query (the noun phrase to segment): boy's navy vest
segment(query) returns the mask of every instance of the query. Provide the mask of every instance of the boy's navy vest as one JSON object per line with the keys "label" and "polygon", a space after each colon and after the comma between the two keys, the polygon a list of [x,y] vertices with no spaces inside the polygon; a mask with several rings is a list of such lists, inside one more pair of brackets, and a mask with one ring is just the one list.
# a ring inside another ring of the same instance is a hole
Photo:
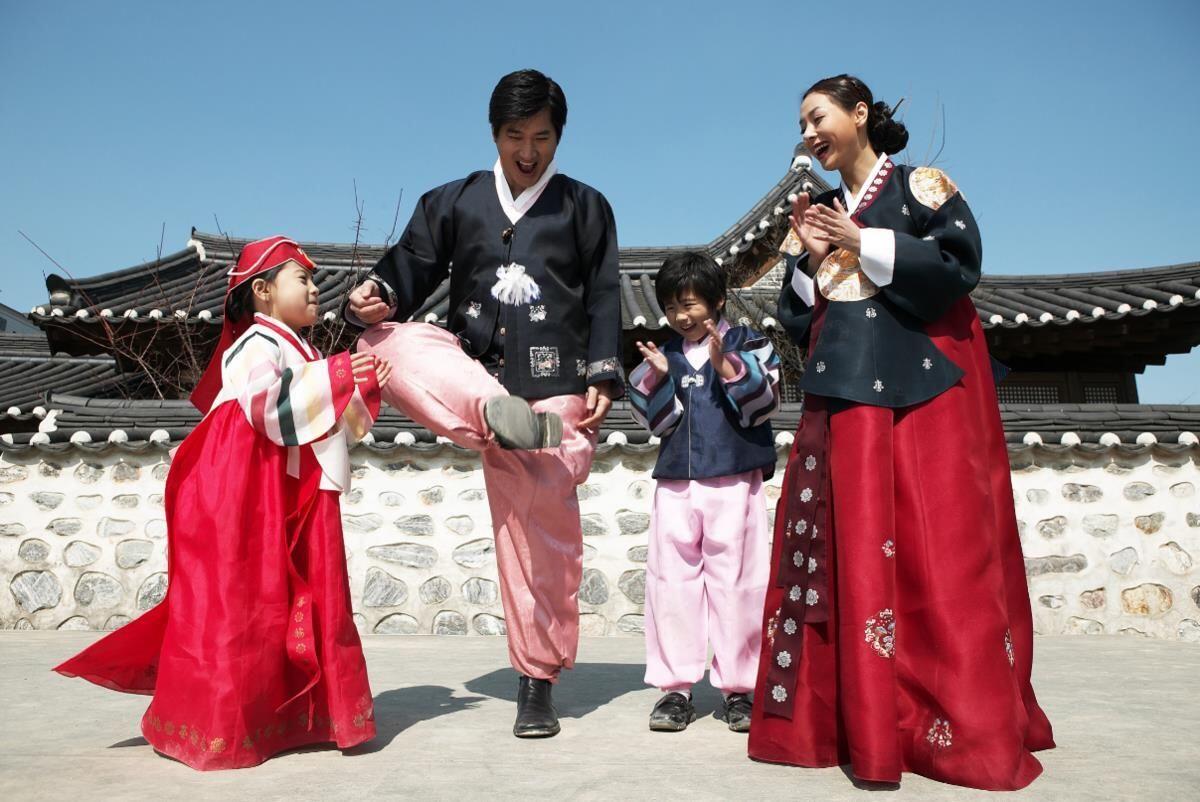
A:
{"label": "boy's navy vest", "polygon": [[[683,337],[675,336],[663,348],[678,398],[684,407],[678,427],[663,437],[653,475],[655,479],[705,479],[733,475],[761,468],[764,482],[773,476],[777,458],[770,421],[748,428],[743,427],[710,362],[706,361],[700,369],[694,369],[683,352]],[[742,350],[745,342],[763,336],[744,326],[733,326],[725,333],[723,340],[725,353]]]}

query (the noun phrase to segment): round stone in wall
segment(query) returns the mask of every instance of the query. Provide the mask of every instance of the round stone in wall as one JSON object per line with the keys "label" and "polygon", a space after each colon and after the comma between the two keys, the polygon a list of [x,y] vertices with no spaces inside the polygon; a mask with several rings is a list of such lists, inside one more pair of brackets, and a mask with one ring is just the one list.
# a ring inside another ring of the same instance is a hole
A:
{"label": "round stone in wall", "polygon": [[641,563],[647,562],[648,556],[648,546],[644,545],[638,545],[630,548],[627,552],[627,559],[632,562]]}
{"label": "round stone in wall", "polygon": [[1173,598],[1169,589],[1162,585],[1155,583],[1145,583],[1134,587],[1126,589],[1121,592],[1122,609],[1128,614],[1133,615],[1156,617],[1170,610],[1173,604]]}
{"label": "round stone in wall", "polygon": [[1140,501],[1153,495],[1157,492],[1153,486],[1145,482],[1136,481],[1127,484],[1123,490],[1123,494],[1125,498],[1131,501]]}
{"label": "round stone in wall", "polygon": [[474,520],[468,515],[451,516],[445,520],[445,525],[448,530],[457,536],[464,537],[471,535],[474,529]]}
{"label": "round stone in wall", "polygon": [[81,541],[71,541],[64,550],[64,562],[71,567],[82,567],[96,562],[102,555],[101,549],[89,543]]}
{"label": "round stone in wall", "polygon": [[124,569],[130,569],[146,563],[154,554],[154,544],[151,540],[132,539],[119,542],[115,550],[115,557],[117,565]]}
{"label": "round stone in wall", "polygon": [[1106,605],[1106,588],[1098,588],[1091,590],[1083,591],[1079,597],[1080,603],[1084,608],[1096,610],[1103,610]]}
{"label": "round stone in wall", "polygon": [[426,514],[405,515],[393,521],[395,526],[403,535],[426,537],[434,535],[434,525],[432,517]]}
{"label": "round stone in wall", "polygon": [[57,627],[58,630],[71,631],[90,631],[92,627],[86,618],[82,616],[72,616],[60,623]]}
{"label": "round stone in wall", "polygon": [[167,532],[167,525],[165,519],[153,519],[145,523],[144,532],[148,537],[160,539],[166,536]]}
{"label": "round stone in wall", "polygon": [[595,605],[602,605],[608,601],[609,591],[606,577],[600,570],[592,568],[584,569],[578,596],[580,602]]}
{"label": "round stone in wall", "polygon": [[398,634],[409,635],[418,633],[420,626],[418,620],[411,615],[396,613],[384,617],[377,622],[373,631],[379,634]]}
{"label": "round stone in wall", "polygon": [[1025,557],[1026,575],[1030,577],[1053,573],[1079,573],[1087,567],[1087,558],[1081,554],[1073,555],[1052,555],[1037,557]]}
{"label": "round stone in wall", "polygon": [[395,492],[387,491],[379,494],[379,501],[383,506],[390,507],[402,507],[405,503],[404,496]]}
{"label": "round stone in wall", "polygon": [[1129,574],[1138,562],[1138,553],[1136,549],[1132,547],[1126,547],[1109,555],[1109,565],[1112,571],[1120,575],[1125,576]]}
{"label": "round stone in wall", "polygon": [[1075,483],[1065,483],[1061,490],[1063,498],[1068,501],[1084,503],[1091,503],[1100,500],[1103,494],[1099,487],[1092,485],[1083,485]]}
{"label": "round stone in wall", "polygon": [[369,547],[367,552],[370,557],[383,561],[397,564],[412,568],[430,568],[437,562],[437,552],[433,547],[421,544],[403,542]]}
{"label": "round stone in wall", "polygon": [[17,522],[5,522],[0,524],[0,536],[13,537],[20,537],[26,534],[27,530],[24,524]]}
{"label": "round stone in wall", "polygon": [[1043,504],[1048,503],[1050,496],[1049,492],[1044,489],[1031,489],[1027,491],[1026,496],[1030,503],[1039,504]]}
{"label": "round stone in wall", "polygon": [[467,635],[468,631],[466,618],[461,614],[455,611],[442,611],[436,615],[433,622],[432,631],[434,635]]}
{"label": "round stone in wall", "polygon": [[1186,575],[1192,570],[1194,562],[1190,553],[1182,548],[1177,542],[1169,541],[1159,547],[1159,561],[1171,572],[1178,575]]}
{"label": "round stone in wall", "polygon": [[1200,643],[1200,622],[1192,619],[1183,619],[1179,624],[1177,631],[1177,636],[1180,641],[1191,643]]}
{"label": "round stone in wall", "polygon": [[1066,605],[1065,597],[1055,594],[1053,595],[1044,595],[1039,597],[1038,601],[1040,605],[1049,609],[1059,609]]}
{"label": "round stone in wall", "polygon": [[80,577],[75,586],[74,593],[75,600],[82,606],[115,607],[121,603],[124,591],[120,583],[114,578],[102,572],[86,572]]}
{"label": "round stone in wall", "polygon": [[608,529],[603,517],[599,514],[595,513],[588,513],[581,516],[581,520],[582,534],[586,537],[602,536],[607,534]]}
{"label": "round stone in wall", "polygon": [[1058,515],[1051,518],[1039,521],[1037,525],[1037,529],[1040,535],[1047,539],[1057,539],[1062,537],[1067,528],[1067,520],[1065,516]]}
{"label": "round stone in wall", "polygon": [[0,492],[0,506],[6,506],[11,504],[14,502],[15,498],[14,494],[7,492]]}
{"label": "round stone in wall", "polygon": [[463,544],[455,548],[452,554],[453,561],[463,567],[470,569],[476,569],[494,564],[495,558],[495,552],[494,541],[490,538],[481,538]]}
{"label": "round stone in wall", "polygon": [[165,597],[168,585],[167,573],[163,572],[158,572],[145,579],[137,592],[136,605],[138,611],[147,611],[162,601]]}
{"label": "round stone in wall", "polygon": [[133,521],[122,519],[116,519],[108,517],[103,517],[98,526],[98,534],[102,537],[120,537],[127,536],[133,533],[136,527]]}
{"label": "round stone in wall", "polygon": [[491,636],[506,635],[506,627],[504,619],[487,613],[479,613],[472,620],[475,631],[480,635]]}
{"label": "round stone in wall", "polygon": [[363,497],[363,492],[361,488],[355,488],[343,495],[343,503],[350,505],[356,505],[360,503]]}
{"label": "round stone in wall", "polygon": [[7,484],[22,481],[28,478],[28,470],[23,466],[18,465],[0,467],[0,484]]}
{"label": "round stone in wall", "polygon": [[114,482],[122,483],[136,481],[140,476],[140,468],[137,466],[122,460],[113,466],[111,475]]}
{"label": "round stone in wall", "polygon": [[1188,482],[1181,482],[1175,484],[1170,487],[1170,493],[1177,498],[1190,498],[1194,496],[1196,492],[1194,483]]}
{"label": "round stone in wall", "polygon": [[82,531],[83,525],[82,519],[78,518],[56,518],[47,523],[47,530],[56,535],[65,537],[77,535]]}
{"label": "round stone in wall", "polygon": [[1082,525],[1085,532],[1094,537],[1109,537],[1117,533],[1120,518],[1114,514],[1091,514],[1083,517]]}
{"label": "round stone in wall", "polygon": [[36,492],[29,495],[32,501],[41,511],[50,511],[56,509],[62,503],[65,498],[64,494],[59,492]]}
{"label": "round stone in wall", "polygon": [[103,629],[107,631],[111,631],[119,628],[127,624],[131,621],[130,617],[122,614],[113,614],[104,623]]}
{"label": "round stone in wall", "polygon": [[595,559],[598,554],[598,551],[595,547],[588,543],[583,543],[582,560],[584,563],[588,563]]}
{"label": "round stone in wall", "polygon": [[419,598],[423,604],[440,604],[448,600],[452,592],[452,585],[445,577],[437,576],[429,579],[422,583],[419,589]]}
{"label": "round stone in wall", "polygon": [[76,497],[75,501],[76,505],[79,509],[87,511],[99,508],[103,502],[103,497],[95,494],[87,494]]}
{"label": "round stone in wall", "polygon": [[628,488],[628,494],[633,498],[637,500],[641,500],[649,497],[651,490],[650,482],[646,480],[638,480],[631,483]]}
{"label": "round stone in wall", "polygon": [[617,522],[621,535],[639,535],[644,533],[649,529],[650,523],[650,514],[623,510],[618,512],[616,516]]}
{"label": "round stone in wall", "polygon": [[136,508],[140,502],[139,496],[135,494],[122,494],[114,497],[112,501],[115,507],[126,509]]}
{"label": "round stone in wall", "polygon": [[408,598],[408,592],[407,585],[401,580],[380,569],[372,567],[368,569],[362,597],[364,606],[373,608],[382,607],[390,607],[402,605]]}
{"label": "round stone in wall", "polygon": [[161,482],[166,480],[169,470],[169,464],[159,464],[154,466],[152,473],[152,477],[156,480]]}
{"label": "round stone in wall", "polygon": [[463,583],[461,590],[463,598],[469,603],[480,606],[491,606],[497,603],[499,596],[497,583],[489,579],[478,577],[471,577]]}
{"label": "round stone in wall", "polygon": [[53,608],[59,604],[62,598],[62,588],[57,578],[49,571],[26,571],[17,574],[10,582],[10,589],[18,605],[24,613],[29,614],[45,609]]}
{"label": "round stone in wall", "polygon": [[349,532],[356,533],[366,533],[374,531],[380,528],[383,524],[384,520],[382,516],[374,513],[359,515],[343,515],[342,518],[344,529]]}
{"label": "round stone in wall", "polygon": [[1135,526],[1145,534],[1150,535],[1157,533],[1161,529],[1165,519],[1165,514],[1161,512],[1157,512],[1149,515],[1138,516],[1134,518]]}
{"label": "round stone in wall", "polygon": [[30,563],[40,563],[45,561],[50,555],[50,546],[46,542],[39,539],[27,539],[21,543],[18,552],[18,556],[24,561]]}
{"label": "round stone in wall", "polygon": [[458,496],[459,500],[465,502],[471,502],[482,501],[486,496],[485,491],[481,488],[471,488],[460,492]]}
{"label": "round stone in wall", "polygon": [[76,480],[83,484],[91,485],[97,482],[103,475],[103,466],[92,463],[81,462],[76,468],[74,472]]}
{"label": "round stone in wall", "polygon": [[581,501],[601,496],[603,492],[602,488],[597,485],[585,483],[577,487],[576,491],[577,499]]}
{"label": "round stone in wall", "polygon": [[617,629],[623,633],[632,634],[640,634],[644,633],[644,616],[640,614],[627,614],[620,617],[616,623]]}
{"label": "round stone in wall", "polygon": [[627,598],[636,604],[643,604],[645,600],[645,582],[646,574],[645,569],[634,569],[623,572],[618,581],[618,586]]}

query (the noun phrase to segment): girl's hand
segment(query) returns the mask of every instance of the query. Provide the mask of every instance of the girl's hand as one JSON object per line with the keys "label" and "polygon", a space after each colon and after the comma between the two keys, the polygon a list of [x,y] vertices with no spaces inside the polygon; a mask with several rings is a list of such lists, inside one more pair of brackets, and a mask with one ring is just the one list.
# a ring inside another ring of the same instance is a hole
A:
{"label": "girl's hand", "polygon": [[725,357],[723,349],[723,337],[717,327],[710,318],[704,321],[704,326],[708,333],[709,339],[708,346],[709,360],[716,374],[727,381],[735,377],[737,372],[733,365]]}
{"label": "girl's hand", "polygon": [[385,386],[392,373],[392,367],[388,361],[384,360],[378,360],[375,367],[376,380],[377,384],[381,388]]}
{"label": "girl's hand", "polygon": [[839,199],[834,199],[835,207],[815,206],[808,209],[804,216],[804,223],[812,228],[814,238],[827,244],[827,248],[841,248],[858,255],[861,250],[861,235],[859,226],[851,219]]}
{"label": "girl's hand", "polygon": [[351,361],[352,373],[356,384],[361,384],[368,381],[371,374],[377,372],[377,359],[372,353],[359,353],[353,355]]}
{"label": "girl's hand", "polygon": [[644,343],[640,341],[635,343],[637,348],[642,355],[646,362],[650,364],[657,378],[661,379],[669,371],[667,357],[657,347],[653,342],[648,342]]}
{"label": "girl's hand", "polygon": [[807,192],[801,192],[792,205],[792,213],[789,218],[791,228],[809,254],[809,274],[813,275],[830,251],[830,246],[825,242],[816,238],[814,228],[804,220],[811,205],[811,198]]}

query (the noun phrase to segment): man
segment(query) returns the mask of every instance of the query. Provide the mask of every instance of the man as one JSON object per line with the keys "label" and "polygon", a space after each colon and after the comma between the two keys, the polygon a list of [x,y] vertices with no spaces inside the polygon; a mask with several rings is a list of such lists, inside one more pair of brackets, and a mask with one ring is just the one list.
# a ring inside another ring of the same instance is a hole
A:
{"label": "man", "polygon": [[[488,114],[498,155],[495,166],[429,191],[421,198],[402,237],[350,295],[346,318],[373,328],[363,335],[359,349],[392,356],[395,375],[384,392],[385,400],[434,432],[481,453],[493,524],[511,663],[519,673],[516,737],[549,737],[560,730],[550,691],[561,670],[573,667],[578,639],[578,590],[582,573],[582,536],[575,488],[589,475],[599,425],[622,390],[618,256],[615,226],[610,206],[601,193],[556,171],[555,155],[567,117],[567,103],[559,85],[536,70],[522,70],[503,77],[493,91]],[[448,331],[423,323],[404,323],[449,273]]]}

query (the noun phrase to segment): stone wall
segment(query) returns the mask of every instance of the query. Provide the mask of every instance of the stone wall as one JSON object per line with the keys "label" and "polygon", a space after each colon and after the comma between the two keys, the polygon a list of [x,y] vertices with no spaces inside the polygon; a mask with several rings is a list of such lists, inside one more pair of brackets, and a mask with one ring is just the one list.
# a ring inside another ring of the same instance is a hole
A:
{"label": "stone wall", "polygon": [[[1161,638],[1200,640],[1200,574],[1192,566],[1200,552],[1200,447],[1167,452],[1153,448],[1092,450],[1036,447],[1013,450],[1013,480],[1037,629],[1044,633],[1131,632]],[[132,444],[121,446],[58,446],[0,453],[0,583],[0,629],[103,629],[118,626],[160,600],[166,587],[162,492],[168,459],[165,446]],[[504,631],[487,502],[478,458],[449,445],[360,447],[353,452],[355,486],[342,505],[355,616],[362,631],[388,633],[499,634]],[[652,446],[604,445],[599,449],[589,481],[578,490],[584,527],[584,578],[580,594],[583,633],[593,636],[641,633],[646,543],[653,484],[649,474],[657,450]],[[775,505],[783,460],[767,492]]]}

